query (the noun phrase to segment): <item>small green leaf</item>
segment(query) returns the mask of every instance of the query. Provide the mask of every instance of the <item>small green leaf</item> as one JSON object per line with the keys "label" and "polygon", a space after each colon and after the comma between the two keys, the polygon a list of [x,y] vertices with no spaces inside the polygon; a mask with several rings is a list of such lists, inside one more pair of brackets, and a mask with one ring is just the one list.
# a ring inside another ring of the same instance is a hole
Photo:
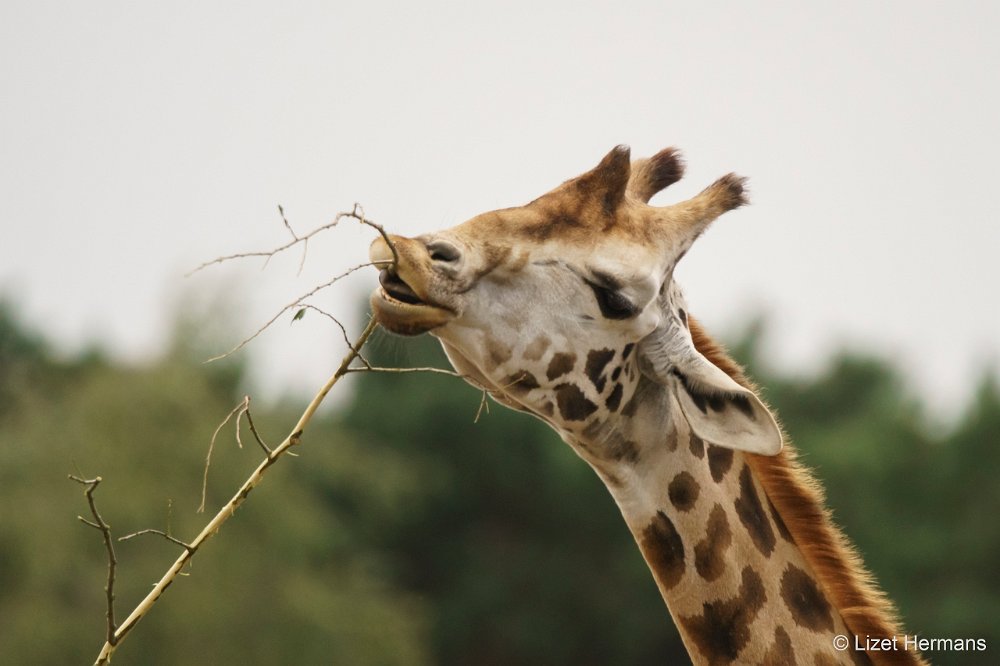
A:
{"label": "small green leaf", "polygon": [[292,321],[294,322],[302,319],[304,316],[306,312],[307,308],[300,308],[295,314]]}

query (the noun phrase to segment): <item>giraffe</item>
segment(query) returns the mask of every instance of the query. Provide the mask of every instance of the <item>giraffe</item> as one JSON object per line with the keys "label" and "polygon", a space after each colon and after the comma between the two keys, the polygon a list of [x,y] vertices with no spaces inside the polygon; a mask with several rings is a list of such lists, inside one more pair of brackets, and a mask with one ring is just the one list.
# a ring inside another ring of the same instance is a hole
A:
{"label": "giraffe", "polygon": [[678,150],[669,148],[648,159],[631,160],[628,146],[617,146],[596,167],[523,206],[485,213],[447,230],[411,238],[393,235],[377,239],[369,249],[372,261],[383,268],[370,302],[378,323],[401,336],[429,333],[438,339],[455,370],[502,405],[531,414],[548,424],[599,475],[617,504],[647,564],[694,664],[815,664],[924,663],[919,654],[904,649],[875,651],[871,640],[903,635],[893,608],[824,507],[821,486],[800,463],[772,413],[744,373],[690,313],[672,271],[713,219],[746,203],[743,178],[728,173],[688,201],[662,207],[649,205],[651,197],[681,178],[684,168]]}

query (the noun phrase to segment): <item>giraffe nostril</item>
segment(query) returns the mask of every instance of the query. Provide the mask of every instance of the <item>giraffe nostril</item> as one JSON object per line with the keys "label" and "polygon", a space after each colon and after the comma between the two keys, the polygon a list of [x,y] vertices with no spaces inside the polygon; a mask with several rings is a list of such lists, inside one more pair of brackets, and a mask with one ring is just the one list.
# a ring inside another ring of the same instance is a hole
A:
{"label": "giraffe nostril", "polygon": [[452,263],[456,262],[461,258],[461,254],[458,248],[454,245],[446,241],[436,240],[431,242],[427,243],[427,248],[432,260],[445,263]]}

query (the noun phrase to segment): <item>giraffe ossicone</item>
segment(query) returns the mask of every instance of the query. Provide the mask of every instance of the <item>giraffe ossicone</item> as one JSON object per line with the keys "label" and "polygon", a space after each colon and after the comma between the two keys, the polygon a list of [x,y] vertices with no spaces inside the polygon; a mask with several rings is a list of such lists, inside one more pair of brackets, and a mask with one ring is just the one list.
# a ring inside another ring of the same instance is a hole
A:
{"label": "giraffe ossicone", "polygon": [[[870,663],[866,652],[837,652],[831,639],[840,634],[891,636],[896,627],[891,608],[825,510],[815,482],[796,462],[773,416],[739,368],[707,336],[690,313],[672,274],[676,265],[713,219],[746,203],[743,178],[726,174],[689,200],[666,206],[649,205],[650,198],[682,177],[684,166],[675,148],[632,162],[627,146],[617,146],[596,167],[523,206],[485,213],[449,229],[413,238],[391,235],[392,248],[380,237],[369,248],[372,261],[384,266],[370,304],[383,327],[404,336],[428,332],[439,339],[454,369],[501,404],[543,419],[599,474],[622,511],[695,663]],[[893,654],[894,663],[919,663],[919,655]]]}

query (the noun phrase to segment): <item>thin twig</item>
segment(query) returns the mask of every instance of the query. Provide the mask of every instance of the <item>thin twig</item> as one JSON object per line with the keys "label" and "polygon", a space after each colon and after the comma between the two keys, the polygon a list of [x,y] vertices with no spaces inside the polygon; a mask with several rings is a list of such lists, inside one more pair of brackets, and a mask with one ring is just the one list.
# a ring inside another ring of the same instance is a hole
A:
{"label": "thin twig", "polygon": [[488,392],[486,389],[482,389],[481,398],[477,411],[473,420],[474,425],[478,423],[480,418],[484,411],[488,415],[490,412],[488,398]]}
{"label": "thin twig", "polygon": [[375,265],[371,261],[352,267],[328,281],[315,287],[282,308],[264,324],[252,334],[227,351],[207,359],[204,363],[211,363],[226,358],[240,350],[269,328],[275,321],[288,311],[298,307],[303,307],[304,301],[318,292],[331,286],[341,279],[363,268]]}
{"label": "thin twig", "polygon": [[155,534],[161,536],[171,542],[190,550],[191,546],[163,531],[155,529],[145,529],[117,538],[120,543],[142,535],[151,534]]}
{"label": "thin twig", "polygon": [[80,476],[68,475],[69,479],[86,486],[85,494],[94,522],[84,519],[81,515],[77,518],[84,523],[101,531],[107,554],[108,568],[107,583],[105,588],[107,604],[106,617],[106,642],[113,647],[117,640],[114,600],[115,601],[114,589],[117,561],[114,549],[110,526],[105,522],[97,508],[94,492],[103,479],[99,476],[92,479],[85,479]]}
{"label": "thin twig", "polygon": [[[307,303],[300,303],[300,310],[313,310],[317,312],[332,321],[340,330],[346,345],[350,348],[352,344],[350,340],[345,326],[334,316],[328,312],[314,305]],[[296,313],[295,317],[300,317],[299,313]]]}
{"label": "thin twig", "polygon": [[268,457],[272,454],[272,451],[264,442],[258,432],[253,422],[250,409],[249,408],[249,396],[247,396],[247,408],[245,411],[246,418],[251,431],[255,439]]}
{"label": "thin twig", "polygon": [[[478,423],[483,413],[490,414],[488,399],[489,390],[473,377],[442,368],[428,367],[397,368],[372,366],[359,354],[358,358],[365,363],[364,367],[354,367],[347,369],[348,373],[370,372],[402,374],[413,373],[428,373],[441,374],[462,379],[479,389],[483,393],[472,423]],[[521,377],[514,381],[500,388],[507,388],[519,382]]]}
{"label": "thin twig", "polygon": [[367,365],[363,367],[350,367],[345,373],[372,372],[401,374],[422,372],[427,373],[443,374],[449,376],[468,380],[468,377],[447,369],[432,367],[417,367],[403,368],[381,367]]}
{"label": "thin twig", "polygon": [[[216,428],[211,438],[206,458],[203,475],[201,502],[196,513],[204,513],[207,493],[208,473],[216,440],[219,433],[226,424],[232,419],[234,415],[241,415],[243,411],[248,410],[249,401],[249,397],[244,395],[244,398],[225,418]],[[237,416],[237,426],[239,422],[239,416]],[[239,437],[237,433],[237,441]]]}
{"label": "thin twig", "polygon": [[[392,251],[393,255],[393,263],[398,263],[398,255],[393,244],[382,226],[366,218],[363,208],[360,204],[355,203],[352,210],[338,213],[332,221],[322,225],[303,236],[297,235],[292,229],[284,213],[283,207],[278,206],[284,225],[292,235],[293,239],[287,243],[272,250],[266,251],[254,251],[222,256],[201,264],[185,275],[190,276],[210,266],[232,260],[257,257],[265,258],[264,266],[266,267],[271,258],[291,248],[300,243],[307,244],[311,238],[322,232],[335,227],[345,218],[351,218],[376,230],[384,239]],[[299,267],[300,273],[305,261],[305,249]]]}
{"label": "thin twig", "polygon": [[[367,218],[363,208],[359,203],[355,203],[350,211],[343,211],[337,214],[332,222],[322,225],[302,237],[293,230],[281,204],[278,208],[283,224],[292,237],[291,241],[273,250],[241,253],[220,257],[202,264],[188,273],[189,276],[209,266],[231,260],[252,257],[265,257],[264,268],[272,257],[300,243],[304,245],[299,271],[301,273],[305,262],[309,239],[325,230],[336,227],[343,218],[353,218],[361,224],[372,228],[383,238],[393,257],[392,261],[367,262],[353,267],[327,282],[316,287],[285,306],[251,335],[226,352],[208,359],[206,363],[223,359],[238,351],[261,334],[286,312],[297,307],[305,307],[320,310],[314,306],[305,304],[304,301],[315,294],[360,269],[370,266],[397,265],[399,257],[394,243],[385,230],[383,226]],[[349,346],[351,345],[343,325],[334,317],[324,312],[330,318],[340,327]],[[368,365],[367,361],[363,359],[363,364]]]}

